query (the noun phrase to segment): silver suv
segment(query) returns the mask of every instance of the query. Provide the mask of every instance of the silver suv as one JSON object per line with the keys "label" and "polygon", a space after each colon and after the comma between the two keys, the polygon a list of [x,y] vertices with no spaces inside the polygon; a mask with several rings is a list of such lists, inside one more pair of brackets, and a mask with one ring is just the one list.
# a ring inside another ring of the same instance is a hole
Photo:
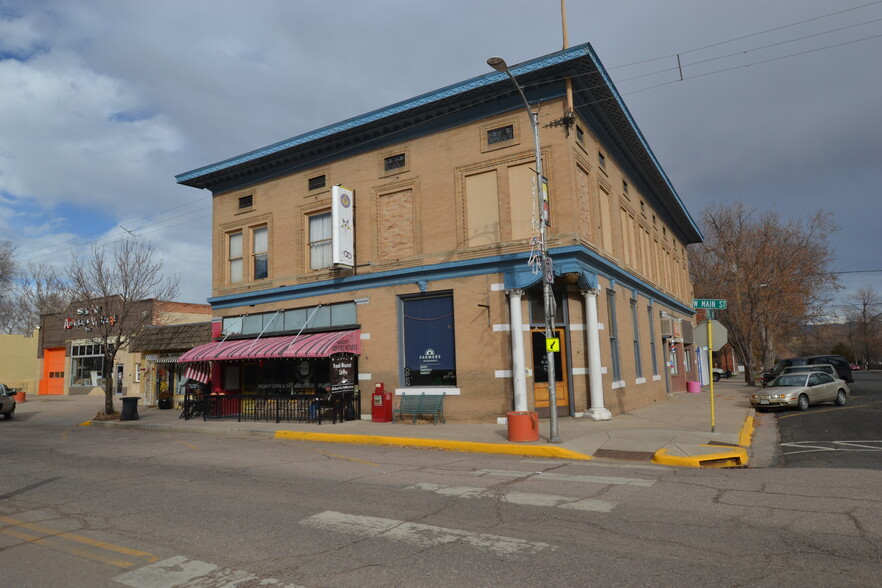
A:
{"label": "silver suv", "polygon": [[13,417],[16,406],[16,401],[13,395],[16,391],[0,383],[0,412],[6,420],[14,418]]}

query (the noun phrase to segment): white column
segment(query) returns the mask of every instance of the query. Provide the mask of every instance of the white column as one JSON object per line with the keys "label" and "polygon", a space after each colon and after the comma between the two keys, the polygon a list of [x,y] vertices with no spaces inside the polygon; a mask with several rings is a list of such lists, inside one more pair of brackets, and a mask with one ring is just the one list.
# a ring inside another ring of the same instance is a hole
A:
{"label": "white column", "polygon": [[597,299],[600,289],[582,290],[585,301],[588,367],[590,394],[590,407],[584,416],[596,420],[611,420],[612,416],[610,411],[604,407],[603,388],[598,322]]}
{"label": "white column", "polygon": [[509,297],[512,361],[513,394],[515,411],[528,411],[526,384],[526,363],[525,359],[522,314],[522,297],[524,292],[520,289],[505,290]]}

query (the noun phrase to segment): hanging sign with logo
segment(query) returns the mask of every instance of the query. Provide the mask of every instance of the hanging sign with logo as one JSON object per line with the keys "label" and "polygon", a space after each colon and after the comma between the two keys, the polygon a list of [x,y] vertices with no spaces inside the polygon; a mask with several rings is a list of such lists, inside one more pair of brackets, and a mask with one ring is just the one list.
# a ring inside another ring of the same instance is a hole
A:
{"label": "hanging sign with logo", "polygon": [[354,194],[352,190],[337,185],[332,187],[332,264],[339,266],[354,267]]}
{"label": "hanging sign with logo", "polygon": [[330,384],[332,392],[350,392],[354,391],[355,381],[355,375],[354,360],[353,356],[343,355],[331,357],[331,363]]}

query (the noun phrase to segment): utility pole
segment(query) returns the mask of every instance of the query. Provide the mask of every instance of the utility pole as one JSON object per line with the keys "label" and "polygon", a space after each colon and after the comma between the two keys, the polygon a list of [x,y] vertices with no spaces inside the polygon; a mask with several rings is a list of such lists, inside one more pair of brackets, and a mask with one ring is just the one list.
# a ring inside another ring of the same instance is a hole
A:
{"label": "utility pole", "polygon": [[[558,426],[555,363],[553,347],[549,341],[555,339],[554,322],[554,308],[555,304],[552,287],[554,277],[552,261],[548,253],[546,238],[546,227],[549,223],[549,207],[547,182],[542,173],[541,146],[539,136],[539,115],[530,106],[521,88],[502,57],[491,57],[486,61],[493,69],[507,74],[518,91],[530,116],[534,138],[536,171],[536,196],[539,218],[539,233],[543,294],[549,403],[550,431],[548,442],[553,443],[561,443]],[[513,332],[512,336],[521,336]]]}

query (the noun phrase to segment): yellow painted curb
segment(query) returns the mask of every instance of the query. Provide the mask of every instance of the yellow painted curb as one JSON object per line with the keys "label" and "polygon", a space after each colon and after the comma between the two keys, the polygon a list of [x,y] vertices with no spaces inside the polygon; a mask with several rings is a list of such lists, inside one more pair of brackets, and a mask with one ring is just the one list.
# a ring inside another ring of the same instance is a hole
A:
{"label": "yellow painted curb", "polygon": [[577,460],[591,460],[591,456],[558,447],[469,442],[400,437],[344,434],[317,433],[294,431],[275,431],[274,438],[292,440],[365,445],[432,448],[448,451],[516,455]]}
{"label": "yellow painted curb", "polygon": [[707,468],[716,468],[740,466],[747,465],[748,457],[746,450],[742,447],[726,447],[710,445],[702,445],[702,447],[713,448],[717,450],[724,449],[726,450],[695,456],[676,456],[668,455],[666,448],[658,450],[653,457],[653,462],[658,464],[684,467]]}
{"label": "yellow painted curb", "polygon": [[91,421],[86,421],[80,424],[79,426],[90,426],[92,425],[92,421],[90,420]]}
{"label": "yellow painted curb", "polygon": [[754,417],[749,415],[745,420],[739,435],[739,445],[746,447],[750,447],[752,440],[752,436],[754,429]]}

